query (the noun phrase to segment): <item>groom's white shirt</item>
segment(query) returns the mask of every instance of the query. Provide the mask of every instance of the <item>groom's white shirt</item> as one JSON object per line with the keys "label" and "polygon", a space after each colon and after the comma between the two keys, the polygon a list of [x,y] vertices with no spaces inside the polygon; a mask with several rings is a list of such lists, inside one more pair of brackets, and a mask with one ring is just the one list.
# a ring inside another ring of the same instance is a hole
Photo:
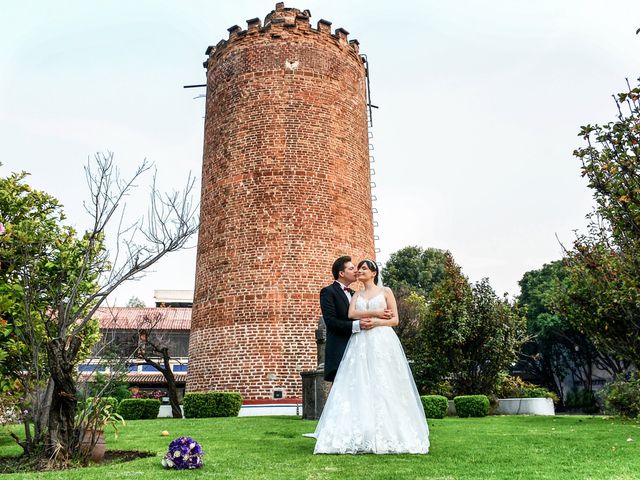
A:
{"label": "groom's white shirt", "polygon": [[[348,285],[346,285],[337,280],[334,282],[338,283],[338,284],[347,298],[349,303],[351,302],[352,297],[349,291],[348,291],[343,288],[348,288]],[[361,331],[360,326],[360,320],[356,320],[352,322],[352,333],[358,333]]]}

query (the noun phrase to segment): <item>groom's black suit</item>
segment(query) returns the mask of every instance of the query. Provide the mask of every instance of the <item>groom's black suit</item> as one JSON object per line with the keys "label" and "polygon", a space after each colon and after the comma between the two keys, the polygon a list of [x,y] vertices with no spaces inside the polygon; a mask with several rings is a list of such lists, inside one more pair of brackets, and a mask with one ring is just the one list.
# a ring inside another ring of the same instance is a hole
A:
{"label": "groom's black suit", "polygon": [[326,328],[325,360],[324,367],[324,380],[332,382],[334,379],[350,337],[352,333],[353,321],[348,318],[348,314],[349,302],[340,283],[334,281],[334,283],[322,289],[320,293],[320,304],[323,318]]}

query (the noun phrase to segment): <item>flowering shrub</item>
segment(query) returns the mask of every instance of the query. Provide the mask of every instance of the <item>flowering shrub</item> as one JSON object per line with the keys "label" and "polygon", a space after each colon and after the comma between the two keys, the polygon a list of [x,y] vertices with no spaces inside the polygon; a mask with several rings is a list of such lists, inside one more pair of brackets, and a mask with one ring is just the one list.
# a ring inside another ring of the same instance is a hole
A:
{"label": "flowering shrub", "polygon": [[155,399],[159,400],[168,395],[167,393],[161,390],[146,391],[144,390],[137,390],[132,393],[132,398],[139,399]]}
{"label": "flowering shrub", "polygon": [[547,389],[525,381],[518,376],[503,375],[499,378],[496,390],[496,395],[500,398],[551,398],[555,404],[559,403],[559,398],[555,392],[552,392]]}
{"label": "flowering shrub", "polygon": [[179,437],[172,441],[169,446],[167,454],[162,458],[162,464],[165,468],[186,469],[202,468],[203,464],[202,458],[204,453],[199,443],[190,437]]}
{"label": "flowering shrub", "polygon": [[22,415],[25,415],[29,412],[26,410],[21,413],[19,406],[12,402],[11,399],[0,395],[0,426],[5,426],[9,424],[14,424],[22,422]]}
{"label": "flowering shrub", "polygon": [[29,411],[25,409],[21,411],[21,407],[24,403],[24,397],[15,395],[10,391],[0,393],[0,426],[5,426],[9,424],[13,424],[20,423],[24,417],[28,415]]}

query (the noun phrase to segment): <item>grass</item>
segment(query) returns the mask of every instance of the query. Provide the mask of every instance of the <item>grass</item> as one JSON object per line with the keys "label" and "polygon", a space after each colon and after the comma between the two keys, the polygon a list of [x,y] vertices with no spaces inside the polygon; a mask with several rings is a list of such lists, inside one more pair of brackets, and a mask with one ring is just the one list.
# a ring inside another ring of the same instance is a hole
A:
{"label": "grass", "polygon": [[[493,416],[479,419],[448,418],[441,420],[429,420],[431,435],[431,452],[427,455],[312,455],[314,439],[301,437],[302,433],[313,431],[316,423],[295,417],[253,417],[179,420],[167,419],[132,421],[122,428],[118,440],[110,433],[107,440],[109,449],[155,451],[157,456],[133,461],[64,471],[1,475],[2,480],[17,479],[68,479],[109,480],[139,478],[168,479],[218,478],[223,479],[399,479],[613,479],[620,480],[640,478],[640,424],[601,417],[560,416],[556,417]],[[201,443],[206,452],[204,469],[180,472],[163,470],[159,463],[171,439],[182,435],[192,436]],[[6,432],[0,431],[0,456],[18,455],[20,451],[11,442]],[[160,437],[161,430],[169,430],[170,437]]]}

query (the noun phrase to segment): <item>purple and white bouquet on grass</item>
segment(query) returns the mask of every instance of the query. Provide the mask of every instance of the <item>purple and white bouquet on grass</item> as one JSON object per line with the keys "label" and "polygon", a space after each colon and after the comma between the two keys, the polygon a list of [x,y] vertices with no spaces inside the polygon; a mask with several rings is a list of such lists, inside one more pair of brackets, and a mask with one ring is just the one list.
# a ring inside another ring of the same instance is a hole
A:
{"label": "purple and white bouquet on grass", "polygon": [[163,467],[167,468],[182,469],[191,469],[200,468],[204,465],[202,458],[204,454],[202,448],[198,442],[190,437],[178,437],[169,444],[168,453],[163,457],[162,462]]}

